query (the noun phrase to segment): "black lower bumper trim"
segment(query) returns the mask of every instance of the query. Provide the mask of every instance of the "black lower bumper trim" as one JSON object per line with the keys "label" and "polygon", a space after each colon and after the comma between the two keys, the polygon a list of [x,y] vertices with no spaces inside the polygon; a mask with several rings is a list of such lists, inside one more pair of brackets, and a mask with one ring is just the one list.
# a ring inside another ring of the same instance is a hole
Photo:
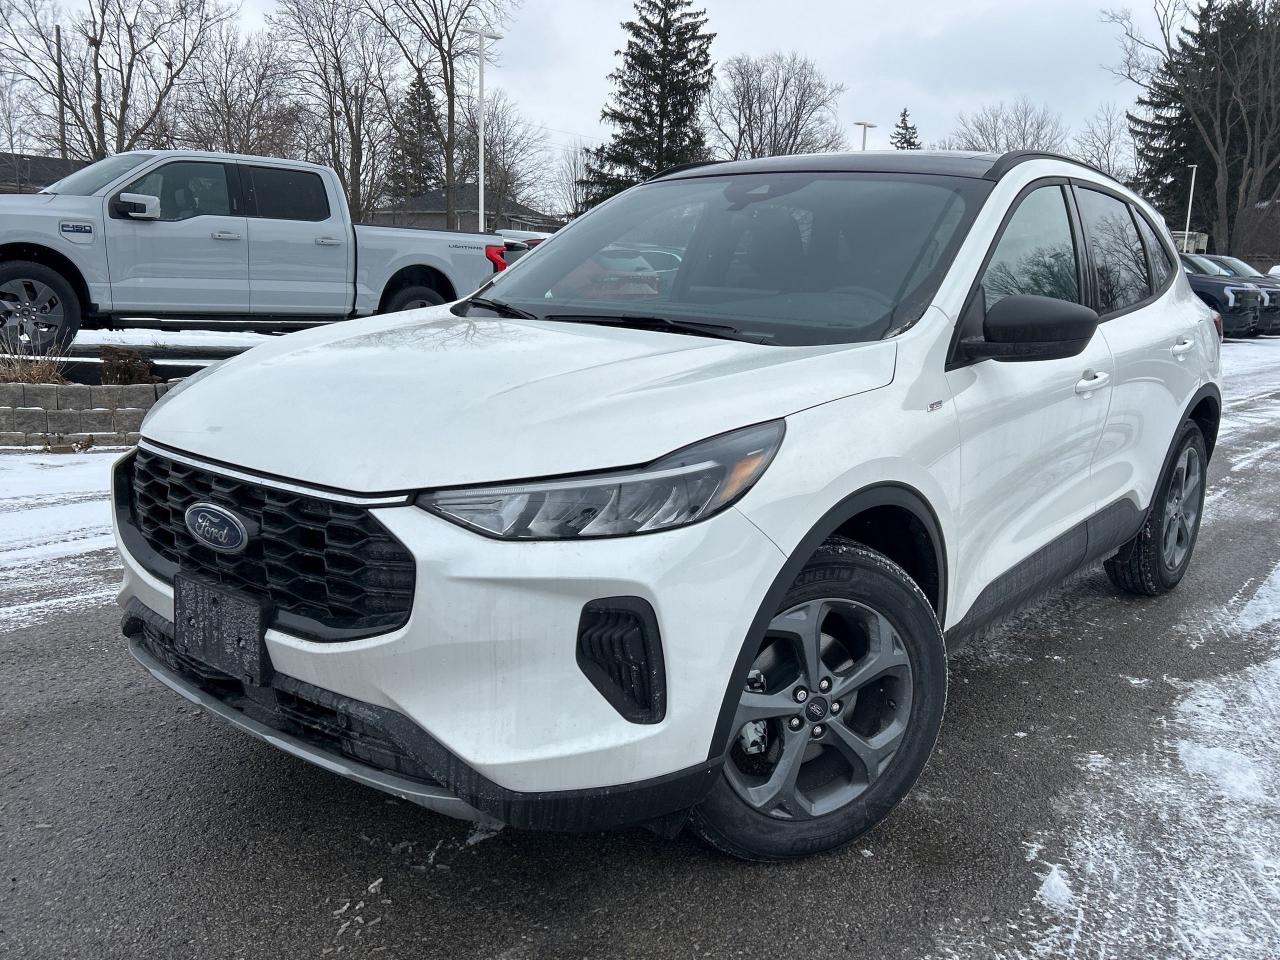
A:
{"label": "black lower bumper trim", "polygon": [[720,760],[710,761],[658,778],[621,785],[567,791],[523,792],[502,788],[465,763],[403,714],[323,689],[276,672],[267,686],[254,687],[213,669],[175,650],[173,625],[135,599],[130,601],[122,622],[123,633],[179,678],[259,723],[302,740],[319,749],[414,782],[441,785],[459,799],[497,821],[522,829],[569,831],[602,830],[652,821],[694,805],[710,791],[720,773]]}

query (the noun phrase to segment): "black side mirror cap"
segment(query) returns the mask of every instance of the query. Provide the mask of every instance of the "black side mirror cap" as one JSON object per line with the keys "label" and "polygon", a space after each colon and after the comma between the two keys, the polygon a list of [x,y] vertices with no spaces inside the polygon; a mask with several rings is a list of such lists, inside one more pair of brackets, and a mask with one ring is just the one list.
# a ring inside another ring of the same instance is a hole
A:
{"label": "black side mirror cap", "polygon": [[998,301],[987,310],[983,325],[983,337],[965,338],[960,345],[966,358],[974,361],[989,359],[1012,361],[1029,361],[1068,358],[1082,353],[1096,332],[1099,322],[1098,314],[1092,309],[1083,305],[1054,298],[1030,295],[1010,295]]}

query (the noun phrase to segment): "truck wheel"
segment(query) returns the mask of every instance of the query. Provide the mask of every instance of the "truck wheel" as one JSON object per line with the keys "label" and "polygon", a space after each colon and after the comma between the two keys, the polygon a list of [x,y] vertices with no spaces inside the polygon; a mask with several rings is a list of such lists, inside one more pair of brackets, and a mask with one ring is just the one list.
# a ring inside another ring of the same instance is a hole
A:
{"label": "truck wheel", "polygon": [[691,825],[710,845],[739,858],[762,861],[806,856],[845,845],[881,821],[908,792],[923,769],[937,739],[944,709],[947,671],[944,639],[931,604],[903,569],[883,555],[847,540],[833,540],[821,547],[796,578],[765,633],[742,690],[721,778],[691,813]]}
{"label": "truck wheel", "polygon": [[443,304],[445,300],[439,293],[428,287],[417,285],[412,285],[403,288],[391,296],[383,313],[393,313]]}
{"label": "truck wheel", "polygon": [[1203,513],[1206,483],[1207,452],[1201,429],[1189,419],[1181,426],[1175,453],[1153,499],[1146,521],[1137,535],[1122,546],[1116,554],[1104,562],[1104,569],[1114,585],[1124,592],[1152,596],[1164,593],[1178,585],[1189,567]]}
{"label": "truck wheel", "polygon": [[0,345],[6,352],[34,356],[63,352],[74,339],[80,327],[82,307],[73,288],[61,274],[41,264],[23,261],[10,261],[0,265]]}

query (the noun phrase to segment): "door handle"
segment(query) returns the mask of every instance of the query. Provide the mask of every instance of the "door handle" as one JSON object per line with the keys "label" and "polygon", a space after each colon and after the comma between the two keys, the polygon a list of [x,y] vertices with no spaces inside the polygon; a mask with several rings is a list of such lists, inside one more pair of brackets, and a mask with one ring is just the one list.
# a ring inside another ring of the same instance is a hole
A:
{"label": "door handle", "polygon": [[1110,381],[1110,375],[1105,372],[1086,371],[1085,375],[1075,386],[1075,392],[1082,396],[1088,396],[1104,386]]}
{"label": "door handle", "polygon": [[211,235],[212,238],[216,240],[229,241],[237,241],[241,239],[241,234],[228,231],[214,231]]}
{"label": "door handle", "polygon": [[1195,345],[1193,340],[1188,337],[1181,337],[1171,348],[1171,353],[1176,357],[1180,358],[1193,350]]}
{"label": "door handle", "polygon": [[317,245],[328,246],[334,246],[341,245],[342,241],[339,239],[331,237],[318,237],[314,239]]}

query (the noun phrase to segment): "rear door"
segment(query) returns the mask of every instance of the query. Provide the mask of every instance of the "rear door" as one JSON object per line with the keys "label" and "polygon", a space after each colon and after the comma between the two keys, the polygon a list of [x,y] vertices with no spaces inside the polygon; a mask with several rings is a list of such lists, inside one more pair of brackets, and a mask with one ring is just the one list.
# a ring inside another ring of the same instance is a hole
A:
{"label": "rear door", "polygon": [[[244,314],[250,308],[246,227],[232,164],[199,160],[175,160],[157,166],[107,198],[105,225],[114,310],[139,314]],[[159,220],[136,220],[114,210],[114,202],[122,192],[154,196],[160,199]]]}
{"label": "rear door", "polygon": [[1201,383],[1207,327],[1197,304],[1177,296],[1174,287],[1177,259],[1144,215],[1121,195],[1093,185],[1077,184],[1074,190],[1096,278],[1095,305],[1103,322],[1099,328],[1116,361],[1111,406],[1094,466],[1104,507],[1125,502],[1144,509],[1149,503],[1177,427]]}
{"label": "rear door", "polygon": [[[1071,358],[1025,362],[984,361],[959,365],[947,373],[959,420],[961,452],[961,507],[956,604],[976,617],[1070,571],[1085,558],[1084,525],[1097,507],[1091,465],[1108,411],[1112,362],[1106,342],[1096,334],[1083,353]],[[1087,298],[1087,285],[1065,181],[1045,181],[1029,186],[1016,201],[992,249],[962,323],[962,333],[971,322],[979,334],[985,309],[1007,295],[1028,294],[1082,303]],[[1066,540],[1055,544],[1049,556],[1010,572],[1066,534]],[[969,604],[1004,574],[1012,574],[973,608]]]}
{"label": "rear door", "polygon": [[351,312],[353,300],[352,270],[354,253],[346,214],[341,197],[331,196],[324,179],[317,171],[293,167],[242,163],[241,168],[248,209],[250,306],[254,314],[340,316]]}

